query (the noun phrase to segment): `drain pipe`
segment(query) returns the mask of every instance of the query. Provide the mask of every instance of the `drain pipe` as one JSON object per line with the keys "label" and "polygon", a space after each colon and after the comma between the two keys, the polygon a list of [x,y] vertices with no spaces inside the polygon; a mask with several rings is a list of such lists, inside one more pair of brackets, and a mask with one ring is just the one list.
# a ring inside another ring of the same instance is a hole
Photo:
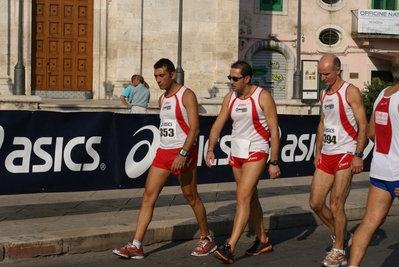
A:
{"label": "drain pipe", "polygon": [[25,68],[23,64],[23,11],[22,13],[23,5],[22,0],[19,0],[19,15],[18,22],[19,20],[18,29],[18,61],[14,68],[14,93],[17,95],[25,95]]}
{"label": "drain pipe", "polygon": [[176,69],[176,82],[182,85],[184,85],[184,71],[182,67],[181,68],[181,64],[182,44],[182,18],[183,6],[182,1],[184,0],[179,0],[179,18],[178,37],[178,57]]}
{"label": "drain pipe", "polygon": [[144,16],[144,0],[142,0],[141,3],[141,33],[140,54],[140,75],[142,75],[143,67],[143,34],[144,26],[143,28]]}
{"label": "drain pipe", "polygon": [[297,27],[297,36],[296,47],[297,53],[296,51],[297,57],[297,63],[296,70],[294,74],[294,86],[293,99],[300,99],[301,83],[301,77],[302,79],[301,70],[301,0],[298,0],[298,11],[297,20],[298,18]]}

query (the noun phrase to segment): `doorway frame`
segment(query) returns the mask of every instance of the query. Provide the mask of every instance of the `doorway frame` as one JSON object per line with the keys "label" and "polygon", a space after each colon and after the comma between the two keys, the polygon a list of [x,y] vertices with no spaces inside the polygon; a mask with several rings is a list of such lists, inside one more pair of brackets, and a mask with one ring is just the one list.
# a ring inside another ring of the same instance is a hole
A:
{"label": "doorway frame", "polygon": [[[110,0],[93,0],[93,48],[92,91],[92,99],[100,100],[101,99],[106,99],[106,94],[105,90],[102,90],[103,86],[103,82],[108,80],[107,73],[107,49],[108,27],[107,17],[108,11],[108,4]],[[26,95],[32,95],[32,58],[28,55],[31,55],[33,51],[32,45],[33,31],[32,27],[33,25],[33,2],[31,1],[24,1],[23,6],[23,31],[24,45],[23,50],[26,73]],[[105,29],[107,30],[100,30]]]}

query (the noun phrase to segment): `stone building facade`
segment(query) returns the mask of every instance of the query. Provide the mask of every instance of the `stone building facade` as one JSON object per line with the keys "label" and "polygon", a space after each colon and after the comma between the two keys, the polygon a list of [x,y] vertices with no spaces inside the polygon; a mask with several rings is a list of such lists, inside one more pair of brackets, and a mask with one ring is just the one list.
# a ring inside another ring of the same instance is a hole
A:
{"label": "stone building facade", "polygon": [[[156,0],[23,0],[23,62],[26,73],[26,94],[52,98],[80,98],[105,99],[118,97],[133,74],[142,74],[150,86],[153,99],[160,93],[153,78],[153,64],[160,58],[170,58],[176,65],[178,56],[179,14],[179,0],[162,1]],[[213,89],[229,90],[226,77],[230,64],[238,58],[238,34],[239,0],[192,0],[183,1],[182,26],[181,66],[184,72],[184,82],[201,97],[210,97]],[[0,1],[0,9],[3,14],[0,19],[0,36],[5,42],[0,43],[0,95],[11,95],[14,81],[14,67],[18,60],[18,24],[19,0]],[[82,67],[90,74],[87,82],[82,77],[82,84],[89,85],[83,91],[79,90],[80,84],[73,86],[74,81],[80,79],[81,74],[59,75],[54,72],[67,72],[68,67],[78,69]],[[79,57],[80,50],[90,51],[87,62],[83,62]],[[81,35],[87,35],[89,42],[76,40]],[[46,54],[57,54],[49,57],[39,55],[39,50]],[[71,38],[66,36],[68,32],[76,35]],[[87,17],[86,21],[78,20],[83,16]],[[69,61],[66,55],[70,52],[72,54]],[[38,81],[34,75],[43,76]],[[59,87],[51,88],[52,82]],[[40,63],[42,70],[37,70]]]}

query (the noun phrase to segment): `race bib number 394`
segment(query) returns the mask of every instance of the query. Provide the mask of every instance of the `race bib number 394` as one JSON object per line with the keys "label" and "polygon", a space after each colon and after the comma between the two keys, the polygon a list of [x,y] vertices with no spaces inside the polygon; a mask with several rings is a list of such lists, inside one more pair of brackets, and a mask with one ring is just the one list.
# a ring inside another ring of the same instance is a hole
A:
{"label": "race bib number 394", "polygon": [[339,135],[337,126],[327,126],[325,127],[324,128],[323,143],[326,145],[333,145],[338,143],[338,137]]}
{"label": "race bib number 394", "polygon": [[160,131],[160,136],[164,138],[175,138],[176,136],[176,120],[163,120],[161,123],[159,131]]}

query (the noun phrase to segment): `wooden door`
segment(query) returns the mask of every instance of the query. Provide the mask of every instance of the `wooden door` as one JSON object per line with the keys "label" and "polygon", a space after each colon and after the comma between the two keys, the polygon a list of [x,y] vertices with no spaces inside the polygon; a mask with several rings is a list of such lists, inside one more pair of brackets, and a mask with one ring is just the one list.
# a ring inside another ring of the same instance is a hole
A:
{"label": "wooden door", "polygon": [[32,72],[32,90],[57,91],[92,91],[93,33],[93,0],[33,0],[33,19]]}

